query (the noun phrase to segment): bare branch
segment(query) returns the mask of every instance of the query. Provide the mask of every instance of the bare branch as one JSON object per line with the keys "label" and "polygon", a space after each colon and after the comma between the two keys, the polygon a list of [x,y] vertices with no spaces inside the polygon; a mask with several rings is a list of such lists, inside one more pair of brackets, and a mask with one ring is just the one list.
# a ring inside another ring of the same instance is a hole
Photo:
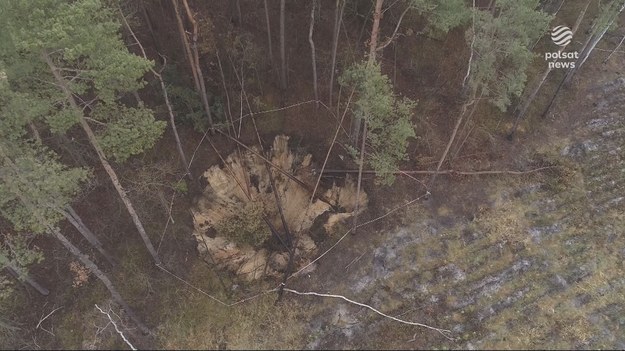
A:
{"label": "bare branch", "polygon": [[[175,117],[171,103],[168,94],[167,89],[161,74],[150,68],[150,71],[156,76],[159,81],[164,99],[167,107],[170,122],[176,143],[179,155],[180,155],[182,164],[185,168],[186,173],[192,181],[193,178],[183,149],[181,143],[175,122]],[[143,46],[127,21],[120,7],[119,9],[122,19],[125,26],[137,44],[140,48],[143,58],[147,60],[147,56]],[[161,72],[163,71],[167,62],[166,58],[159,53],[159,55],[164,60]],[[208,111],[209,121],[212,128],[212,120],[209,112]]]}
{"label": "bare branch", "polygon": [[473,5],[472,3],[473,8],[472,10],[473,14],[472,21],[472,32],[473,36],[470,47],[470,56],[467,69],[467,72],[463,80],[463,82],[462,86],[464,87],[468,78],[470,74],[472,61],[474,52],[474,49],[473,49],[476,37],[475,30],[475,0],[473,0]]}
{"label": "bare branch", "polygon": [[126,337],[115,322],[111,316],[109,312],[106,312],[100,308],[96,303],[95,307],[103,314],[107,316],[110,322],[114,327],[116,331],[122,338],[125,343],[133,350],[137,350]]}
{"label": "bare branch", "polygon": [[402,13],[398,21],[394,31],[392,35],[388,38],[386,42],[385,42],[376,49],[376,51],[378,51],[382,50],[390,44],[395,38],[397,34],[397,32],[405,15],[412,7],[409,5]]}
{"label": "bare branch", "polygon": [[91,122],[102,126],[106,126],[106,123],[101,122],[89,117],[85,116],[84,119]]}
{"label": "bare branch", "polygon": [[284,288],[284,291],[290,292],[299,295],[303,295],[336,298],[341,299],[349,303],[362,307],[366,308],[384,317],[400,323],[415,326],[421,327],[433,330],[438,332],[446,338],[450,340],[455,340],[448,335],[452,331],[445,329],[438,328],[426,324],[415,322],[408,321],[391,316],[384,313],[380,311],[369,305],[352,300],[342,295],[328,294],[313,292],[300,292],[292,289]]}
{"label": "bare branch", "polygon": [[334,136],[327,153],[317,180],[311,196],[309,206],[311,205],[315,194],[321,179],[323,172],[325,168],[331,152],[334,145],[343,122],[348,110],[348,108],[352,99],[355,89],[353,89],[348,100],[343,114],[339,122]]}
{"label": "bare branch", "polygon": [[167,214],[168,216],[167,220],[158,245],[157,248],[157,253],[159,253],[163,240],[165,234],[168,228],[168,226],[170,222],[175,223],[175,222],[172,216],[172,210],[175,197],[175,192],[172,196]]}
{"label": "bare branch", "polygon": [[55,309],[54,309],[44,317],[41,318],[38,323],[36,327],[36,329],[40,328],[41,325],[43,321],[44,321],[48,318],[54,313],[60,309],[64,307],[62,306],[59,307]]}

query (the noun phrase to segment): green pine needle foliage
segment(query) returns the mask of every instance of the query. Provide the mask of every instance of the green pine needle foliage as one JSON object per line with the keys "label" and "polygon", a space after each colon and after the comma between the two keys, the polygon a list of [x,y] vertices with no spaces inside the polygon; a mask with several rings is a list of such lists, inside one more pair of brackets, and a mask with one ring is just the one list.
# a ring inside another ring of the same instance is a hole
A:
{"label": "green pine needle foliage", "polygon": [[98,133],[99,142],[106,154],[113,155],[118,162],[123,162],[133,155],[137,155],[143,152],[154,144],[162,134],[166,126],[166,121],[156,121],[151,110],[142,107],[134,108],[126,107],[122,105],[111,104],[109,105],[102,105],[94,114],[98,120],[102,120],[107,122],[105,128],[101,129]]}
{"label": "green pine needle foliage", "polygon": [[408,140],[415,137],[414,127],[411,122],[412,112],[417,103],[407,98],[400,98],[394,94],[388,76],[382,74],[380,65],[376,63],[360,62],[351,67],[338,79],[341,85],[354,88],[357,95],[353,112],[355,118],[362,118],[367,124],[367,140],[370,148],[367,152],[366,163],[376,171],[378,184],[390,185],[394,182],[395,178],[391,172],[396,171],[400,162],[407,159],[406,149],[408,145]]}
{"label": "green pine needle foliage", "polygon": [[[20,145],[14,144],[9,147],[0,142],[3,153],[12,160],[12,164],[8,164],[4,159],[0,159],[0,214],[12,223],[16,231],[30,231],[37,234],[47,233],[49,226],[56,224],[65,217],[59,210],[65,208],[80,191],[80,185],[89,177],[89,172],[82,168],[70,168],[57,161],[58,157],[52,152],[41,147],[36,149],[26,145]],[[32,209],[25,207],[20,197],[25,198],[34,205]],[[45,219],[45,224],[39,219]]]}
{"label": "green pine needle foliage", "polygon": [[474,55],[471,64],[470,86],[477,92],[482,92],[488,100],[502,111],[505,111],[513,99],[521,96],[527,80],[526,71],[535,56],[530,49],[538,38],[546,32],[551,16],[537,9],[539,0],[500,0],[495,3],[497,7],[496,16],[490,11],[474,9],[475,21],[475,34],[472,30],[473,26],[468,29],[466,37],[469,44],[473,42]]}

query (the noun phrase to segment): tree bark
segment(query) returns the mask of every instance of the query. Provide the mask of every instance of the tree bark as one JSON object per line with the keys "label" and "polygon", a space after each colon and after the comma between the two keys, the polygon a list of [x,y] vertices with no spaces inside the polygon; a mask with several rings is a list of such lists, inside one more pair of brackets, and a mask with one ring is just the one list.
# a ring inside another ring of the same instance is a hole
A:
{"label": "tree bark", "polygon": [[[235,133],[234,122],[231,109],[231,103],[224,73],[222,64],[220,58],[219,54],[219,50],[216,50],[216,56],[220,73],[222,84],[224,90],[224,94],[226,98],[226,104],[227,108],[226,111],[228,116],[229,124],[232,129],[233,133]],[[228,131],[230,131],[230,128],[228,128]]]}
{"label": "tree bark", "polygon": [[336,0],[335,15],[333,35],[332,48],[332,57],[330,75],[329,103],[328,107],[332,107],[333,99],[334,73],[335,75],[336,58],[338,46],[338,41],[340,29],[342,21],[343,14],[346,1],[344,0],[339,11],[340,0]]}
{"label": "tree bark", "polygon": [[[523,119],[529,107],[534,100],[544,83],[547,79],[552,69],[551,67],[547,66],[547,67],[540,79],[538,83],[532,92],[527,98],[524,102],[520,109],[518,109],[515,117],[515,121],[513,126],[508,136],[509,141],[513,138],[516,131],[518,127],[519,122]],[[589,1],[583,11],[579,14],[575,24],[572,30],[572,32],[574,35],[577,31],[582,21],[591,2]],[[561,47],[558,51],[559,54],[565,47]]]}
{"label": "tree bark", "polygon": [[[238,19],[238,25],[241,26],[242,26],[242,14],[240,4],[240,0],[236,0],[236,7]],[[185,2],[187,1],[185,0],[184,0]]]}
{"label": "tree bark", "polygon": [[367,127],[366,122],[363,128],[363,136],[360,151],[359,169],[358,174],[357,184],[356,201],[356,205],[354,215],[352,230],[352,234],[356,235],[359,206],[359,201],[361,186],[362,177],[364,165],[364,160],[367,131]]}
{"label": "tree bark", "polygon": [[264,0],[264,5],[266,24],[267,29],[268,47],[268,52],[270,63],[273,71],[275,69],[273,53],[272,44],[271,28],[270,24],[269,13],[268,7],[267,0]]}
{"label": "tree bark", "polygon": [[139,1],[139,6],[141,9],[144,20],[147,25],[156,51],[160,51],[159,46],[159,44],[156,37],[152,23],[152,21],[148,13],[143,0]]}
{"label": "tree bark", "polygon": [[[382,8],[384,0],[376,0],[373,18],[374,20],[372,27],[371,35],[369,41],[369,45],[368,64],[373,64],[376,60],[377,45],[379,34],[380,21],[382,16]],[[350,135],[352,144],[355,145],[357,144],[360,132],[362,121],[361,117],[352,119],[352,123]]]}
{"label": "tree bark", "polygon": [[375,8],[374,13],[374,19],[369,45],[369,55],[368,59],[370,63],[375,61],[376,57],[376,53],[378,46],[377,44],[379,36],[379,30],[380,22],[382,15],[382,8],[384,0],[376,0]]}
{"label": "tree bark", "polygon": [[198,83],[200,90],[197,92],[200,94],[208,120],[210,128],[212,129],[214,125],[206,90],[203,73],[200,65],[198,47],[197,49],[198,29],[197,23],[193,17],[193,14],[188,4],[187,0],[182,0],[185,7],[188,18],[192,25],[193,30],[192,39],[193,42],[191,47],[192,51],[193,64],[195,65],[197,74]]}
{"label": "tree bark", "polygon": [[[182,147],[175,121],[175,117],[171,102],[170,102],[167,89],[161,74],[150,68],[151,71],[159,81],[164,99],[167,107],[170,122],[176,143],[178,152],[180,156],[183,167],[190,180],[194,180],[190,171],[186,156]],[[140,49],[144,59],[148,59],[143,46],[136,36],[120,8],[120,13],[124,24]],[[165,61],[163,65],[164,67],[166,64],[166,59],[163,57]]]}
{"label": "tree bark", "polygon": [[[355,234],[356,232],[359,207],[359,200],[361,187],[362,175],[364,164],[364,160],[367,131],[367,120],[362,121],[359,117],[353,120],[356,121],[355,141],[357,141],[361,123],[364,124],[363,131],[362,141],[360,149],[360,157],[356,197],[356,205],[353,222],[352,233]],[[369,45],[368,65],[370,66],[376,62],[376,53],[378,48],[379,26],[382,15],[382,7],[384,0],[376,0],[374,14],[374,18]]]}
{"label": "tree bark", "polygon": [[388,45],[392,43],[396,36],[403,19],[406,14],[406,13],[413,7],[409,4],[404,10],[400,16],[397,23],[393,33],[392,34],[384,43],[376,48],[376,51],[380,51],[387,47]]}
{"label": "tree bark", "polygon": [[578,64],[576,64],[575,68],[572,73],[565,82],[566,85],[570,81],[570,77],[572,77],[575,72],[581,68],[588,58],[598,43],[603,37],[607,31],[612,25],[619,15],[625,8],[625,1],[619,9],[616,14],[614,14],[608,24],[601,30],[599,34],[596,34],[594,39],[591,41],[590,46],[585,49],[581,56]]}
{"label": "tree bark", "polygon": [[315,103],[316,108],[318,108],[319,101],[318,96],[317,79],[316,58],[315,51],[315,47],[313,39],[313,35],[315,16],[314,17],[315,11],[316,0],[313,0],[312,4],[311,13],[311,20],[309,30],[309,34],[308,38],[311,49],[312,67],[313,73],[313,84]]}
{"label": "tree bark", "polygon": [[107,173],[120,197],[131,217],[146,247],[157,265],[163,264],[162,263],[143,226],[126,192],[122,186],[116,173],[108,161],[105,154],[101,148],[93,131],[82,114],[82,110],[77,104],[71,92],[67,86],[67,83],[58,71],[47,52],[43,51],[42,57],[49,67],[58,85],[61,89],[69,103],[71,107],[81,115],[79,122],[86,134],[90,143],[95,150],[103,167]]}
{"label": "tree bark", "polygon": [[[433,186],[437,175],[448,154],[451,147],[454,141],[459,128],[468,108],[472,104],[478,104],[475,100],[477,91],[477,88],[473,88],[470,99],[462,106],[462,111],[459,117],[453,130],[449,140],[443,153],[437,165],[436,172],[431,176],[429,187]],[[473,110],[475,110],[475,106]]]}
{"label": "tree bark", "polygon": [[201,89],[200,88],[199,81],[197,75],[196,65],[194,63],[193,55],[185,31],[184,26],[180,12],[178,2],[177,0],[172,0],[176,16],[178,29],[183,45],[185,56],[190,67],[196,91],[199,93]]}
{"label": "tree bark", "polygon": [[49,290],[42,286],[29,275],[21,271],[21,269],[15,265],[10,262],[6,268],[9,272],[17,279],[22,282],[26,283],[35,289],[39,293],[44,296],[49,296]]}
{"label": "tree bark", "polygon": [[[121,296],[107,276],[98,268],[96,264],[85,255],[64,236],[63,236],[59,230],[49,223],[34,210],[34,206],[30,200],[24,197],[22,193],[18,192],[16,194],[24,206],[30,210],[36,216],[38,221],[48,229],[62,244],[65,247],[75,256],[76,256],[87,269],[102,281],[111,294],[113,300],[123,308],[131,319],[144,334],[148,334],[149,330],[141,321]],[[12,160],[0,148],[0,153],[7,163],[17,171],[16,167]],[[50,66],[51,64],[50,57],[45,53],[43,55]],[[54,69],[55,75],[59,75]],[[64,91],[66,87],[63,83]]]}
{"label": "tree bark", "polygon": [[50,228],[52,233],[62,244],[66,248],[75,256],[80,260],[82,264],[104,284],[111,295],[112,299],[124,309],[130,318],[145,335],[149,334],[149,330],[145,324],[141,321],[119,293],[107,275],[98,268],[98,266],[85,255],[81,253],[79,249],[70,242],[66,237],[62,235],[58,229],[54,228]]}
{"label": "tree bark", "polygon": [[281,89],[286,93],[287,85],[287,70],[285,50],[285,0],[281,0],[280,3],[280,44],[281,66],[281,73],[280,77],[281,81]]}
{"label": "tree bark", "polygon": [[67,211],[60,210],[65,217],[76,229],[94,248],[96,248],[109,263],[111,266],[115,266],[116,262],[114,258],[104,249],[100,241],[95,235],[82,221],[78,215],[71,206],[67,206]]}

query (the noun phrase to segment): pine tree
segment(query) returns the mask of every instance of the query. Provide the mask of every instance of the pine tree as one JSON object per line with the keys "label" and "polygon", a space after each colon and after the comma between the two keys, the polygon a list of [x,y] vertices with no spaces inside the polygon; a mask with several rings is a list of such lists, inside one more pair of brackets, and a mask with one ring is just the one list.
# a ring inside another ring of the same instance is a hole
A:
{"label": "pine tree", "polygon": [[42,234],[49,233],[57,239],[96,276],[103,282],[113,298],[127,313],[133,321],[144,333],[149,332],[147,328],[137,317],[133,311],[121,296],[108,277],[98,267],[95,263],[84,254],[63,235],[57,225],[63,217],[56,209],[64,207],[70,202],[72,197],[79,191],[81,182],[86,178],[87,174],[83,169],[66,167],[57,161],[54,154],[40,147],[34,147],[26,143],[12,143],[9,147],[3,139],[0,146],[0,214],[14,225],[15,231],[29,231]]}
{"label": "pine tree", "polygon": [[365,121],[367,128],[367,143],[371,149],[365,162],[377,172],[378,180],[381,184],[389,185],[393,183],[394,179],[392,172],[397,170],[399,162],[407,158],[406,150],[409,138],[415,137],[414,127],[411,122],[412,113],[415,103],[409,99],[397,97],[393,92],[389,77],[382,74],[379,63],[362,62],[349,68],[339,79],[340,84],[353,88],[357,97],[354,110],[354,117]]}
{"label": "pine tree", "polygon": [[113,13],[98,0],[84,0],[74,1],[54,0],[30,1],[1,2],[3,29],[0,48],[0,55],[11,89],[17,93],[27,95],[29,100],[37,103],[37,118],[45,122],[53,133],[66,133],[77,124],[83,130],[126,207],[141,237],[156,263],[160,265],[160,260],[133,206],[109,161],[109,157],[121,162],[152,147],[164,130],[165,121],[155,121],[152,111],[141,105],[134,107],[125,106],[120,100],[123,95],[140,89],[144,84],[141,79],[153,63],[128,52],[119,34],[120,24]]}
{"label": "pine tree", "polygon": [[475,25],[467,33],[467,42],[473,42],[474,58],[470,63],[470,70],[471,74],[468,79],[470,91],[475,91],[472,97],[476,94],[480,94],[504,112],[514,97],[519,97],[524,89],[527,77],[525,72],[535,56],[531,49],[532,44],[544,33],[550,20],[549,15],[537,9],[540,0],[499,0],[494,4],[497,8],[496,15],[492,12],[473,9],[475,16]]}
{"label": "pine tree", "polygon": [[[466,35],[471,50],[468,66],[467,74],[463,83],[464,88],[469,92],[445,149],[437,165],[436,172],[431,176],[430,184],[434,183],[438,172],[446,159],[463,121],[469,120],[481,100],[477,97],[483,98],[503,111],[510,105],[512,98],[519,97],[522,93],[526,83],[526,70],[535,56],[531,49],[534,42],[546,31],[551,16],[538,9],[539,0],[493,0],[492,4],[496,10],[492,11],[485,11],[472,7],[473,22]],[[471,112],[467,115],[468,107],[473,105]],[[459,152],[462,144],[456,150],[455,155]]]}

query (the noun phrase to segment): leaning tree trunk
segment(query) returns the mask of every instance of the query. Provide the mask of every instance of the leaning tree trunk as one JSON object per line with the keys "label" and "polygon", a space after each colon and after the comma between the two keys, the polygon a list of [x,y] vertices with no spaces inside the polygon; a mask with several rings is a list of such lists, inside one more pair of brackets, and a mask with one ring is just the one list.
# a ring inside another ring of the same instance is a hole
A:
{"label": "leaning tree trunk", "polygon": [[442,165],[446,159],[448,154],[455,139],[459,128],[463,120],[465,115],[468,108],[471,104],[475,104],[469,116],[471,116],[475,110],[478,102],[476,101],[477,87],[474,87],[472,91],[469,99],[462,107],[461,113],[455,125],[449,140],[443,153],[437,164],[436,171],[432,175],[429,186],[432,187],[436,179],[438,173]]}
{"label": "leaning tree trunk", "polygon": [[197,43],[198,37],[198,27],[191,10],[188,4],[187,0],[182,0],[185,7],[188,18],[192,25],[193,30],[192,34],[192,38],[193,42],[191,47],[192,49],[192,55],[193,63],[196,69],[198,82],[200,90],[197,92],[200,94],[201,98],[208,120],[210,128],[212,129],[214,125],[206,90],[203,73],[200,65],[198,47]]}
{"label": "leaning tree trunk", "polygon": [[281,0],[280,5],[280,45],[281,67],[281,76],[280,74],[281,89],[286,93],[287,85],[287,70],[285,50],[285,0]]}
{"label": "leaning tree trunk", "polygon": [[313,39],[313,35],[315,16],[314,18],[315,10],[316,0],[313,0],[312,4],[311,15],[311,20],[309,30],[309,34],[308,38],[311,49],[312,67],[313,73],[313,85],[315,101],[316,101],[315,106],[318,107],[318,100],[319,102],[318,96],[317,79],[316,58],[315,51],[315,47]]}
{"label": "leaning tree trunk", "polygon": [[[374,20],[373,24],[370,38],[369,42],[369,46],[368,63],[373,64],[376,60],[376,54],[378,46],[377,46],[379,34],[380,20],[382,16],[382,7],[384,0],[376,0],[374,14]],[[361,118],[353,118],[350,133],[351,141],[354,146],[357,145],[361,128],[362,120]]]}
{"label": "leaning tree trunk", "polygon": [[99,269],[98,266],[85,255],[81,253],[79,249],[70,242],[66,237],[62,235],[58,229],[54,228],[50,228],[52,233],[62,244],[66,248],[75,256],[80,260],[82,264],[104,284],[111,295],[112,299],[124,309],[130,318],[145,335],[149,334],[149,330],[137,316],[135,313],[125,301],[115,287],[106,274]]}
{"label": "leaning tree trunk", "polygon": [[568,70],[565,75],[552,97],[548,105],[543,112],[541,116],[543,118],[548,115],[558,95],[562,88],[570,84],[570,82],[577,71],[585,62],[598,43],[618,16],[625,8],[625,2],[618,11],[611,19],[605,27],[600,31],[590,35],[583,47],[581,56],[576,63],[575,67]]}
{"label": "leaning tree trunk", "polygon": [[152,23],[152,21],[148,13],[144,3],[143,0],[139,1],[139,6],[142,13],[142,15],[150,33],[153,44],[156,50],[156,51],[160,51],[159,45]]}
{"label": "leaning tree trunk", "polygon": [[196,92],[200,93],[200,89],[199,80],[197,74],[196,66],[194,63],[193,54],[192,54],[190,45],[187,38],[181,14],[180,13],[178,2],[177,0],[172,0],[175,12],[177,23],[178,31],[180,35],[183,46],[185,56],[190,67]]}
{"label": "leaning tree trunk", "polygon": [[619,9],[617,13],[613,15],[612,19],[610,21],[596,37],[591,43],[589,48],[587,49],[585,54],[583,53],[580,59],[580,63],[576,66],[576,70],[581,68],[595,48],[598,43],[604,36],[607,31],[625,8],[625,1]]}
{"label": "leaning tree trunk", "polygon": [[606,25],[598,32],[593,35],[591,40],[589,44],[585,46],[574,68],[569,71],[564,81],[564,85],[568,85],[574,75],[583,65],[594,50],[596,46],[621,13],[625,8],[625,1],[615,14],[614,13]]}
{"label": "leaning tree trunk", "polygon": [[48,53],[44,51],[42,57],[49,67],[58,85],[64,94],[72,109],[77,112],[80,117],[79,123],[86,134],[90,143],[95,150],[103,167],[107,173],[120,197],[131,217],[146,247],[157,265],[162,263],[136,212],[132,203],[126,192],[123,188],[116,173],[108,161],[93,131],[82,114],[82,109],[80,109],[67,85],[67,83],[58,71],[57,67],[53,63]]}
{"label": "leaning tree trunk", "polygon": [[26,273],[22,272],[18,266],[13,264],[9,262],[6,268],[9,272],[13,276],[20,281],[29,285],[42,295],[45,296],[49,295],[49,290],[42,286],[30,276]]}
{"label": "leaning tree trunk", "polygon": [[[529,107],[536,97],[538,93],[547,79],[552,69],[549,65],[546,69],[535,88],[532,92],[523,103],[517,111],[514,124],[508,136],[508,139],[512,139],[517,129],[519,123],[524,117]],[[580,13],[572,30],[573,35],[576,33],[582,21],[591,2],[589,1],[584,9]],[[558,51],[559,54],[565,47],[561,47]]]}
{"label": "leaning tree trunk", "polygon": [[[121,296],[110,280],[97,266],[97,265],[86,256],[63,235],[58,228],[51,224],[35,210],[35,205],[19,191],[14,192],[22,203],[36,218],[39,223],[48,229],[48,231],[54,235],[73,255],[77,257],[88,270],[102,281],[111,294],[113,300],[123,308],[131,319],[144,334],[148,334],[149,330],[141,321]],[[11,159],[0,148],[0,153],[6,162],[17,171],[17,168]],[[51,59],[44,53],[47,62]],[[56,76],[58,72],[54,71]],[[63,85],[64,89],[67,86]]]}
{"label": "leaning tree trunk", "polygon": [[116,266],[116,261],[103,247],[100,241],[95,235],[82,221],[78,215],[71,206],[68,206],[66,211],[64,210],[60,210],[65,217],[74,227],[93,247],[97,249],[100,253],[112,266]]}
{"label": "leaning tree trunk", "polygon": [[334,82],[334,78],[336,62],[336,57],[338,46],[338,41],[344,9],[346,1],[344,0],[342,4],[339,9],[340,0],[336,0],[335,16],[334,23],[333,35],[332,48],[332,54],[330,74],[329,102],[329,106],[332,107],[333,92]]}
{"label": "leaning tree trunk", "polygon": [[[176,143],[178,152],[185,171],[190,180],[194,180],[193,179],[186,156],[182,147],[175,120],[175,116],[173,110],[169,97],[167,89],[161,74],[150,68],[150,70],[159,81],[161,89],[167,108],[172,129]],[[125,26],[140,49],[144,59],[148,59],[143,46],[130,26],[123,13],[120,8],[121,17]],[[166,58],[164,64],[166,66]]]}
{"label": "leaning tree trunk", "polygon": [[[382,13],[382,7],[384,0],[376,0],[375,7],[374,18],[369,45],[368,65],[374,64],[376,60],[376,53],[378,48],[379,26]],[[353,225],[352,229],[354,234],[356,234],[358,217],[360,194],[362,177],[365,158],[365,151],[367,132],[367,127],[366,120],[364,120],[364,125],[363,130],[362,141],[360,149],[360,158],[358,176],[356,198],[356,208],[354,214]],[[355,135],[354,143],[358,141],[358,135],[360,131],[360,125],[363,119],[359,118],[356,118],[352,121],[357,121],[356,130],[352,137]]]}
{"label": "leaning tree trunk", "polygon": [[272,70],[275,70],[274,59],[273,55],[272,42],[271,30],[267,0],[264,0],[264,5],[266,24],[267,29],[268,47],[268,53],[271,66]]}

